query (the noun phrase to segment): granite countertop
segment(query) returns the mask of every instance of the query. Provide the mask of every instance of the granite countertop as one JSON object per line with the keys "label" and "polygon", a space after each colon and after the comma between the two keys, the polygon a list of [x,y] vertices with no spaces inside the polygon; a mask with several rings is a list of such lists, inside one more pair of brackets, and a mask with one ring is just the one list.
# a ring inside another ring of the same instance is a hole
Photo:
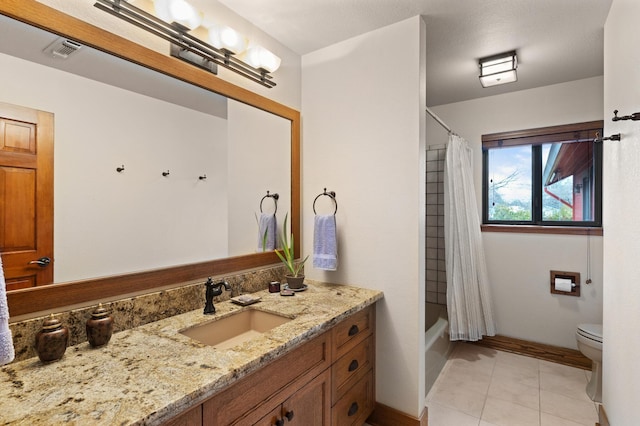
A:
{"label": "granite countertop", "polygon": [[[262,298],[261,302],[244,308],[229,301],[217,303],[215,316],[205,315],[199,309],[115,334],[106,346],[94,349],[86,342],[68,348],[60,361],[44,364],[35,357],[0,368],[0,423],[21,425],[56,424],[99,425],[160,424],[190,407],[207,399],[215,393],[301,344],[324,332],[346,317],[382,299],[382,293],[375,290],[309,281],[309,289],[292,297],[261,291],[253,294]],[[213,349],[179,333],[182,329],[214,320],[243,309],[258,309],[290,317],[291,321],[231,349]]]}

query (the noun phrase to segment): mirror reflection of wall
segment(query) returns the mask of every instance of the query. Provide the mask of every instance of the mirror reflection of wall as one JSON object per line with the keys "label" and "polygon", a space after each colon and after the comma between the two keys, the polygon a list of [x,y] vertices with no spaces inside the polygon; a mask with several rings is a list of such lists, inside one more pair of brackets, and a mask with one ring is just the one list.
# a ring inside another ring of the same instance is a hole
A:
{"label": "mirror reflection of wall", "polygon": [[[96,62],[82,69],[102,82],[15,57],[15,49],[27,49],[8,42],[23,38],[37,41],[30,52],[21,51],[19,56],[42,56],[44,48],[58,37],[3,17],[0,50],[11,54],[0,54],[0,80],[12,83],[3,87],[0,101],[55,113],[54,232],[55,282],[64,282],[196,262],[256,252],[257,231],[254,215],[261,197],[267,188],[285,195],[278,211],[288,212],[290,187],[290,121],[222,97],[100,53]],[[14,25],[26,26],[28,37],[7,36],[4,32]],[[119,71],[106,73],[99,68],[118,60]],[[156,93],[151,80],[159,80],[165,93]],[[145,75],[135,81],[122,69]],[[76,60],[85,52],[97,52],[82,46]],[[115,168],[125,165],[125,171],[118,173]],[[35,32],[47,35],[42,40]],[[162,172],[167,170],[171,175],[163,177]],[[279,159],[282,167],[273,164]],[[197,179],[206,174],[207,180]]]}

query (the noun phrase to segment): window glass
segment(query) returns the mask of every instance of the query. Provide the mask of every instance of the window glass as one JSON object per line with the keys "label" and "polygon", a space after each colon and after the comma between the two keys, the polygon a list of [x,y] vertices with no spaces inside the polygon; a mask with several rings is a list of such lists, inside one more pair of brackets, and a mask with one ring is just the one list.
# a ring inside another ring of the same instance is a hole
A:
{"label": "window glass", "polygon": [[542,217],[544,221],[589,221],[593,220],[593,183],[593,142],[565,142],[542,145],[542,186],[543,190],[542,203]]}
{"label": "window glass", "polygon": [[532,145],[517,146],[491,149],[488,153],[488,184],[489,220],[506,221],[532,221]]}
{"label": "window glass", "polygon": [[594,141],[602,131],[602,121],[589,122],[489,134],[482,137],[483,160],[483,208],[482,215],[484,225],[517,225],[595,227],[602,227],[602,143]]}

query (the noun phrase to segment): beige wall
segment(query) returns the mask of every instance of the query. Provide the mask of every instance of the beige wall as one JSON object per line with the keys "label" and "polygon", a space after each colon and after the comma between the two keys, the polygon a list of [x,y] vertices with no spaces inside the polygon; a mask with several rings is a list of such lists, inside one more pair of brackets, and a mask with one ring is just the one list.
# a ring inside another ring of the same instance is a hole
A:
{"label": "beige wall", "polygon": [[637,357],[640,352],[640,340],[637,335],[640,318],[640,287],[637,283],[640,257],[640,222],[637,215],[640,210],[640,199],[637,195],[637,187],[640,180],[640,123],[629,121],[611,122],[612,110],[618,109],[621,116],[640,111],[640,64],[638,23],[640,19],[640,3],[636,0],[614,0],[605,27],[605,74],[604,87],[605,135],[622,133],[621,142],[607,142],[604,146],[604,279],[606,284],[604,294],[603,402],[612,425],[621,426],[637,425],[640,421],[640,364]]}
{"label": "beige wall", "polygon": [[[309,277],[340,283],[348,283],[384,291],[384,300],[378,304],[377,371],[377,401],[412,415],[418,416],[424,405],[424,273],[425,167],[424,124],[424,23],[418,16],[404,21],[325,48],[303,56],[303,218],[304,252],[312,252],[313,218],[311,207],[314,197],[325,188],[336,191],[338,204],[337,223],[339,238],[339,266],[337,272],[326,272],[307,267],[305,272]],[[394,51],[393,67],[381,65],[381,53]]]}
{"label": "beige wall", "polygon": [[[602,237],[493,233],[483,233],[483,237],[498,333],[504,335],[537,342],[572,348],[576,348],[575,331],[578,323],[602,322]],[[482,167],[481,136],[489,133],[532,128],[602,119],[603,78],[595,77],[556,85],[440,106],[432,108],[452,129],[467,139],[474,150],[474,170],[479,214],[481,213]],[[583,286],[580,298],[551,294],[549,290],[549,270],[558,270],[580,272],[583,283],[587,275],[587,244],[591,244],[591,286]],[[446,132],[430,117],[427,123],[427,144],[437,144],[446,142]]]}

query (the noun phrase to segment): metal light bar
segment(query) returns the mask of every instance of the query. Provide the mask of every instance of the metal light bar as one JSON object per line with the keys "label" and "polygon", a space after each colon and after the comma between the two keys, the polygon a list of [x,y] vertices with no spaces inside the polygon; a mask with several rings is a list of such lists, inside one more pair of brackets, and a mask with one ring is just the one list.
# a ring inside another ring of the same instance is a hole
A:
{"label": "metal light bar", "polygon": [[266,70],[255,68],[236,58],[230,52],[223,49],[219,49],[195,37],[188,33],[189,29],[177,23],[170,24],[123,0],[97,0],[94,6],[99,9],[119,18],[171,43],[170,54],[217,75],[217,65],[224,67],[268,88],[273,88],[277,84],[272,81],[273,78]]}

